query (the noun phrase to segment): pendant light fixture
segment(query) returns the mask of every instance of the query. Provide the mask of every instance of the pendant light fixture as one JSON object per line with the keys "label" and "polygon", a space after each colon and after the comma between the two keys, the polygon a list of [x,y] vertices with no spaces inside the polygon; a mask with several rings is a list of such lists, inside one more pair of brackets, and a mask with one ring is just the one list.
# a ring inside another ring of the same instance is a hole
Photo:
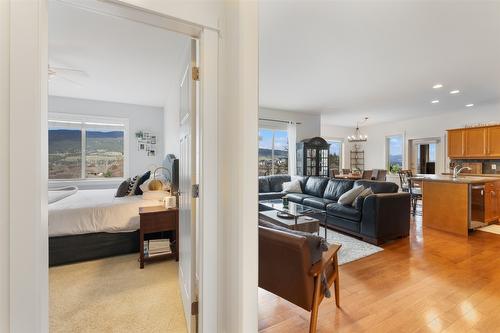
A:
{"label": "pendant light fixture", "polygon": [[[359,127],[359,123],[357,123],[356,129],[354,135],[348,136],[347,138],[349,143],[350,142],[366,142],[367,140],[367,135],[363,135],[360,130]],[[367,121],[369,117],[365,117],[363,121],[360,123],[363,123]]]}

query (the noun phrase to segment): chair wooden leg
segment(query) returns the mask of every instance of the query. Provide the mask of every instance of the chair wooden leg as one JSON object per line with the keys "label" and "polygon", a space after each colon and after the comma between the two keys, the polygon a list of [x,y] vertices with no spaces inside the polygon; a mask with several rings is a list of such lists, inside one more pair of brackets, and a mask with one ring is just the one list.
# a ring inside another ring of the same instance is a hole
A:
{"label": "chair wooden leg", "polygon": [[319,275],[314,278],[314,291],[312,307],[311,311],[310,324],[309,333],[315,333],[317,328],[318,311],[320,299],[321,283],[321,279]]}
{"label": "chair wooden leg", "polygon": [[338,307],[340,307],[340,295],[339,291],[340,285],[338,267],[338,261],[337,256],[335,256],[334,261],[334,266],[336,274],[336,277],[334,281],[335,299],[337,308]]}

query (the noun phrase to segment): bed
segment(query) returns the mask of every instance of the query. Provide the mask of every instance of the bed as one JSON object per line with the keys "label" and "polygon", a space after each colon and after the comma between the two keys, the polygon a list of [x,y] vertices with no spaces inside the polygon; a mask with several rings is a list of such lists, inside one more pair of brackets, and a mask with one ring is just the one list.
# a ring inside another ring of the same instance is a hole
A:
{"label": "bed", "polygon": [[54,201],[48,205],[49,259],[49,265],[52,266],[106,257],[110,256],[137,252],[139,248],[138,240],[139,218],[138,212],[140,207],[158,205],[158,201],[150,200],[144,200],[141,195],[130,196],[115,198],[116,189],[82,190],[68,189],[64,191],[49,191],[49,201]]}

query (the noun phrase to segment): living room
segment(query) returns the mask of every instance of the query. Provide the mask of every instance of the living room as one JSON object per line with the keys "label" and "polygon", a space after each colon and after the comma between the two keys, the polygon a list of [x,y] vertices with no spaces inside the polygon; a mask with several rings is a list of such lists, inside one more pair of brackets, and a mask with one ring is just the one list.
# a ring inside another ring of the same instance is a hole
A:
{"label": "living room", "polygon": [[500,57],[500,5],[496,2],[431,2],[385,3],[378,2],[286,3],[265,2],[260,5],[259,177],[259,331],[264,332],[418,332],[496,332],[500,321],[489,313],[500,304],[500,295],[494,286],[499,282],[498,267],[500,201],[496,194],[500,189],[499,155]]}

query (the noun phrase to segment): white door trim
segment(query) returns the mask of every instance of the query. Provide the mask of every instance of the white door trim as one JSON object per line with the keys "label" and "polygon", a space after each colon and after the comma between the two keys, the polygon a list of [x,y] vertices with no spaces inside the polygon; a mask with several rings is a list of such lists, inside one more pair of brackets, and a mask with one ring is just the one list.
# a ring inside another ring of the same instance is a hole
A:
{"label": "white door trim", "polygon": [[[10,83],[11,149],[10,153],[12,182],[10,188],[10,320],[11,332],[48,332],[48,257],[47,196],[46,192],[47,184],[47,91],[48,43],[47,0],[11,1],[11,74]],[[219,332],[219,311],[220,303],[218,290],[219,264],[217,249],[219,235],[218,224],[219,209],[217,196],[211,194],[216,193],[218,185],[218,144],[214,144],[218,137],[218,81],[219,37],[217,29],[129,6],[125,6],[120,3],[119,8],[126,12],[135,12],[142,20],[155,17],[164,24],[169,22],[179,32],[192,36],[194,30],[199,32],[201,60],[200,83],[201,87],[200,156],[203,167],[200,179],[200,216],[202,220],[200,231],[201,254],[200,261],[200,332]],[[80,0],[82,4],[97,3],[109,7],[113,2],[90,1]],[[78,0],[68,0],[74,4]]]}

